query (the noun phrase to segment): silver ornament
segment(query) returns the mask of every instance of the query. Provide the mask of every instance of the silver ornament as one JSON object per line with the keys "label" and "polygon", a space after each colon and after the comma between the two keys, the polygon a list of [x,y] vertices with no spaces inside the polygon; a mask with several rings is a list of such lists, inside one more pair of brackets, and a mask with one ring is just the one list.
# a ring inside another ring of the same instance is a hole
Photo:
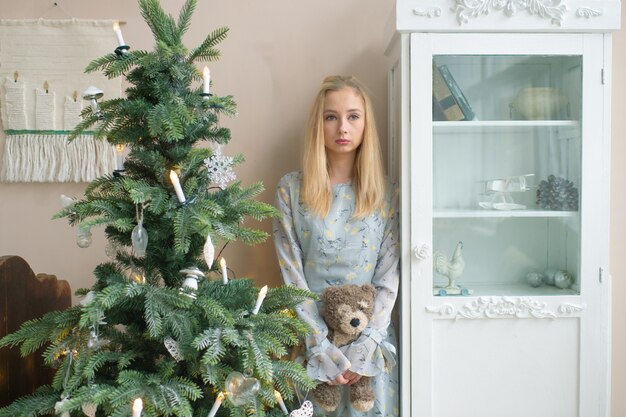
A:
{"label": "silver ornament", "polygon": [[533,287],[538,287],[542,285],[544,279],[544,275],[542,273],[538,272],[531,272],[526,275],[526,279],[529,285]]}
{"label": "silver ornament", "polygon": [[179,349],[179,345],[177,341],[169,337],[164,340],[164,344],[166,348],[173,358],[178,362],[182,361],[184,358],[181,353]]}
{"label": "silver ornament", "polygon": [[556,272],[554,278],[554,285],[559,288],[561,289],[565,289],[570,287],[573,282],[573,279],[570,273],[566,271],[561,270]]}

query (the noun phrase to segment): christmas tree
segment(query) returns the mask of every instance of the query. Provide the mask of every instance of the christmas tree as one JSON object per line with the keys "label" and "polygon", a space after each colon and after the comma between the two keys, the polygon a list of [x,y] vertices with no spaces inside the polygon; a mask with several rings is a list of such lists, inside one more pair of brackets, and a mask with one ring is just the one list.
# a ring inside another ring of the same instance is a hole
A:
{"label": "christmas tree", "polygon": [[[222,247],[236,239],[252,245],[267,238],[266,233],[243,226],[244,218],[262,219],[277,214],[272,206],[253,200],[263,189],[260,183],[245,187],[233,177],[232,167],[244,159],[222,156],[219,146],[230,141],[230,130],[219,126],[219,116],[234,116],[236,109],[234,99],[210,94],[208,71],[201,75],[196,63],[218,59],[219,53],[215,46],[227,36],[227,27],[212,31],[198,47],[189,51],[181,41],[189,26],[197,0],[186,0],[177,20],[164,12],[158,0],[139,0],[139,7],[157,42],[154,51],[132,51],[126,44],[88,64],[86,72],[101,71],[110,78],[125,77],[129,85],[125,97],[98,102],[99,92],[90,91],[91,106],[83,111],[83,119],[71,136],[90,130],[94,136],[130,150],[122,170],[96,180],[87,187],[83,200],[72,200],[55,216],[79,227],[85,237],[93,226],[105,226],[110,262],[96,266],[94,287],[78,291],[85,296],[80,305],[33,320],[0,341],[0,347],[19,346],[24,356],[45,346],[44,359],[57,369],[52,383],[0,410],[0,417],[45,415],[86,416],[278,416],[287,413],[282,400],[295,405],[295,390],[308,390],[314,386],[302,366],[288,358],[289,348],[298,344],[309,328],[293,314],[294,307],[313,295],[292,286],[258,290],[250,279],[229,279],[226,265],[215,261],[214,242]],[[214,143],[217,149],[194,146],[202,141]]]}

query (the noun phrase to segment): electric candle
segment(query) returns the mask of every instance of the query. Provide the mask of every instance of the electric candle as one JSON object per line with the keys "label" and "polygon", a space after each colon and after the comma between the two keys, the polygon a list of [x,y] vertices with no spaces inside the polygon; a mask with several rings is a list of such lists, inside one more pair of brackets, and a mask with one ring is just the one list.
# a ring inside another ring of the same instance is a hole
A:
{"label": "electric candle", "polygon": [[259,292],[257,300],[256,299],[256,304],[252,313],[256,315],[258,313],[264,299],[267,293],[268,288],[266,284],[265,286],[263,286]]}
{"label": "electric candle", "polygon": [[124,170],[124,159],[123,155],[124,149],[124,145],[120,144],[116,144],[118,145],[115,145],[116,153],[116,171],[120,171]]}
{"label": "electric candle", "polygon": [[228,282],[227,267],[225,259],[222,257],[220,261],[221,270],[222,274],[223,284],[227,284]]}
{"label": "electric candle", "polygon": [[224,393],[220,392],[216,398],[215,402],[212,407],[207,417],[214,417],[220,407],[222,402],[224,398]]}
{"label": "electric candle", "polygon": [[113,25],[113,29],[116,35],[118,42],[119,46],[126,46],[125,42],[123,38],[121,30],[119,25],[116,21]]}
{"label": "electric candle", "polygon": [[287,409],[285,404],[279,391],[275,390],[274,393],[274,395],[281,409],[285,415],[288,415],[289,414],[288,409]]}
{"label": "electric candle", "polygon": [[170,179],[173,185],[178,199],[180,203],[185,203],[186,199],[183,192],[178,176],[175,171],[171,170],[170,173]]}
{"label": "electric candle", "polygon": [[203,70],[203,93],[205,94],[209,94],[210,92],[210,71],[209,69],[206,65]]}
{"label": "electric candle", "polygon": [[141,415],[143,407],[143,403],[141,399],[142,398],[137,398],[136,400],[135,398],[132,408],[132,417],[141,417]]}

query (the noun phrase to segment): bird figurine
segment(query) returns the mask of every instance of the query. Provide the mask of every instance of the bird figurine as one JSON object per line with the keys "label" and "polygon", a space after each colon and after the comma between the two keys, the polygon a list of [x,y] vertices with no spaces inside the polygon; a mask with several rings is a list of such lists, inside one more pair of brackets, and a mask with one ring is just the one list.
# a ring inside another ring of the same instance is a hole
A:
{"label": "bird figurine", "polygon": [[436,272],[448,278],[448,286],[443,289],[460,291],[460,287],[455,284],[455,280],[463,273],[465,266],[465,262],[462,256],[463,243],[459,241],[450,260],[447,255],[441,251],[436,251],[433,255],[433,264]]}

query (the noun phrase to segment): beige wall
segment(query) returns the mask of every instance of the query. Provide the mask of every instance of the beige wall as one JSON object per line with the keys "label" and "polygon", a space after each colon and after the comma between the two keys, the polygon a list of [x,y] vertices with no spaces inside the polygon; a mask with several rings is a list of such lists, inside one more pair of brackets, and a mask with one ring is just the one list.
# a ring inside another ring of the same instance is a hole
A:
{"label": "beige wall", "polygon": [[[274,185],[282,174],[297,168],[304,121],[311,100],[323,76],[334,73],[348,73],[358,75],[372,90],[381,134],[386,133],[386,73],[382,56],[384,45],[383,27],[394,3],[390,0],[321,0],[304,2],[289,0],[230,0],[214,1],[200,0],[186,41],[189,46],[196,46],[211,29],[227,25],[231,30],[230,36],[221,46],[222,60],[210,66],[215,94],[233,94],[239,105],[239,118],[224,123],[232,129],[233,142],[224,150],[227,154],[243,153],[248,161],[236,171],[245,184],[261,179],[268,189],[262,196],[263,201],[272,202]],[[24,257],[36,272],[53,273],[69,281],[73,289],[90,286],[93,282],[92,269],[105,259],[103,233],[94,232],[94,242],[89,249],[78,249],[73,232],[63,220],[50,221],[51,215],[60,208],[59,194],[80,196],[86,184],[0,184],[0,255],[14,254]],[[625,86],[626,50],[626,32],[621,30],[614,35],[614,68],[611,256],[611,270],[613,277],[613,417],[626,416],[626,397],[619,395],[619,388],[626,384],[626,340],[626,306],[618,301],[626,292],[626,258],[622,253],[626,240],[626,222],[622,213],[626,204],[626,170],[624,166],[626,121],[623,115],[626,104]],[[126,21],[124,37],[133,49],[152,49],[152,37],[142,20],[135,2],[127,0],[61,0],[55,8],[52,1],[32,0],[0,0],[0,18],[111,18]],[[279,285],[280,280],[272,244],[268,242],[252,248],[237,244],[228,246],[225,255],[237,275],[256,278],[261,284]],[[171,13],[176,13],[184,0],[168,0],[163,2]],[[269,232],[269,221],[259,225]]]}

